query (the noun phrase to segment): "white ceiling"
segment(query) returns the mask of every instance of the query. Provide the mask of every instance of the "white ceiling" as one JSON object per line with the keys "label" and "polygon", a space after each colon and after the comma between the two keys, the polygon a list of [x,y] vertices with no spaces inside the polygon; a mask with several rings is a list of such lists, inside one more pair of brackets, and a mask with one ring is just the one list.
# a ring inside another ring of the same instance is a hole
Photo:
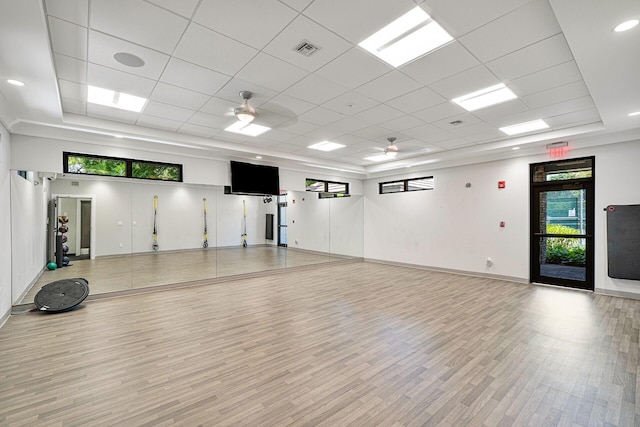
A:
{"label": "white ceiling", "polygon": [[[640,3],[636,0],[453,0],[247,0],[230,2],[225,0],[24,0],[0,4],[0,118],[12,133],[33,134],[73,132],[75,140],[92,139],[92,133],[123,135],[156,142],[208,150],[217,158],[253,159],[258,154],[270,163],[316,165],[365,175],[454,157],[469,162],[514,156],[513,146],[537,150],[561,138],[578,147],[585,136],[592,146],[602,134],[603,144],[640,134],[640,116],[628,117],[628,113],[640,110],[640,26],[625,33],[612,33],[613,26],[629,18],[640,18]],[[418,4],[454,37],[454,42],[396,69],[356,46],[359,42],[414,7]],[[519,98],[470,113],[452,103],[451,99],[503,81]],[[233,134],[222,130],[236,120],[230,112],[241,103],[239,92],[246,89],[255,93],[250,103],[259,112],[255,123],[273,128],[258,138]],[[88,84],[149,98],[141,114],[86,103]],[[515,138],[506,137],[498,127],[544,118],[551,129]],[[383,152],[389,137],[397,137],[398,157],[381,164],[363,159]],[[123,66],[112,57],[117,52],[133,53],[146,62],[139,68]],[[328,139],[347,146],[329,153],[308,149],[308,145]],[[308,58],[292,50],[303,39],[322,48]],[[27,83],[22,89],[5,83],[9,77]]]}

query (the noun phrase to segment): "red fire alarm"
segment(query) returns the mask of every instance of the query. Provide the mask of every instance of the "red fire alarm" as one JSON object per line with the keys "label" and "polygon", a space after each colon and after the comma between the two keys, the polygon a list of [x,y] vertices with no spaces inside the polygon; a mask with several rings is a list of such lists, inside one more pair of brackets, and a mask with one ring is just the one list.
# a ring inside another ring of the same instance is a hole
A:
{"label": "red fire alarm", "polygon": [[506,186],[506,181],[498,181],[498,188],[500,189],[504,189]]}

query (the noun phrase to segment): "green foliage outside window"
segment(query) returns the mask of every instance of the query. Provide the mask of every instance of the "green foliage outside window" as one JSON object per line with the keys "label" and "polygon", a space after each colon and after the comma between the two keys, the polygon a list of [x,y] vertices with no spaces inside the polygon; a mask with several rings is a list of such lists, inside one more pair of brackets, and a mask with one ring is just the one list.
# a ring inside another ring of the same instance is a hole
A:
{"label": "green foliage outside window", "polygon": [[67,164],[69,173],[88,174],[92,175],[115,176],[123,177],[126,176],[126,161],[113,159],[93,157],[69,155]]}
{"label": "green foliage outside window", "polygon": [[[584,266],[586,263],[586,249],[582,238],[574,238],[550,237],[546,240],[547,245],[546,256],[546,263],[553,264],[558,264],[578,266]],[[547,224],[547,233],[552,234],[579,234],[579,230],[567,226],[555,224]]]}
{"label": "green foliage outside window", "polygon": [[132,177],[137,178],[172,181],[180,181],[180,171],[177,166],[173,166],[161,164],[138,162],[133,162],[132,167]]}

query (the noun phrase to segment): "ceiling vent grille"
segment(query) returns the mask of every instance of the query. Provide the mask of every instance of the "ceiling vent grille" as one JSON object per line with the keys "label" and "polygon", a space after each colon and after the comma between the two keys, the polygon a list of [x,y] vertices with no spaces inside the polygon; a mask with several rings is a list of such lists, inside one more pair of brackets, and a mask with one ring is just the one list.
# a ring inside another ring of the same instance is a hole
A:
{"label": "ceiling vent grille", "polygon": [[311,56],[312,55],[317,52],[320,48],[320,47],[314,45],[310,42],[306,40],[303,40],[294,47],[293,50],[307,57]]}

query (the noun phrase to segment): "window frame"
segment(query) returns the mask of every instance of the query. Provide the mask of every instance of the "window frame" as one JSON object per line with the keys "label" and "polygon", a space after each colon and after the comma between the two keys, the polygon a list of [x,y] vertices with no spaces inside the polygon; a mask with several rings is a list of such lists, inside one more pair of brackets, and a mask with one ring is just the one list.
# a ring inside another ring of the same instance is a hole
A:
{"label": "window frame", "polygon": [[[79,175],[121,178],[145,180],[151,181],[172,182],[183,182],[183,164],[178,164],[145,160],[124,158],[73,152],[65,152],[63,154],[63,173]],[[125,162],[125,175],[116,175],[74,172],[69,170],[69,157],[80,157],[103,160],[109,160],[119,162]],[[135,177],[133,175],[133,163],[145,164],[168,167],[173,167],[177,168],[178,175],[177,179],[163,179],[157,178]]]}
{"label": "window frame", "polygon": [[[399,193],[420,191],[435,190],[435,185],[434,176],[427,176],[423,177],[415,178],[410,178],[399,180],[389,181],[383,182],[379,182],[379,194],[395,194]],[[418,181],[420,180],[431,180],[432,184],[431,188],[417,188],[409,189],[409,183],[413,181]],[[383,191],[384,186],[391,184],[402,184],[402,189],[395,191]]]}
{"label": "window frame", "polygon": [[[340,194],[349,195],[349,183],[347,182],[330,181],[312,178],[305,178],[305,188],[307,192],[321,193],[334,194]],[[317,183],[323,183],[323,189],[320,191],[313,190],[309,190],[307,185],[307,181],[314,181]],[[344,185],[345,192],[337,191],[329,191],[330,184]]]}

